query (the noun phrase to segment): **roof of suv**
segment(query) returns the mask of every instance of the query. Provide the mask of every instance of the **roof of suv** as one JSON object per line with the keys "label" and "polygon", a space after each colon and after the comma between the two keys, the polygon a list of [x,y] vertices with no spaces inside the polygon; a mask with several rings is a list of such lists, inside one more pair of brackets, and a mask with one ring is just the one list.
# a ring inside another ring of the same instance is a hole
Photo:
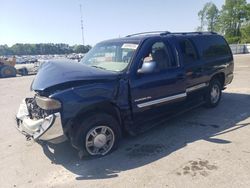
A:
{"label": "roof of suv", "polygon": [[103,41],[104,42],[138,42],[138,43],[143,40],[146,39],[153,37],[158,37],[175,36],[189,36],[206,35],[217,35],[217,33],[213,32],[177,32],[173,33],[166,31],[153,31],[151,32],[147,32],[139,33],[128,35],[125,37],[112,39]]}

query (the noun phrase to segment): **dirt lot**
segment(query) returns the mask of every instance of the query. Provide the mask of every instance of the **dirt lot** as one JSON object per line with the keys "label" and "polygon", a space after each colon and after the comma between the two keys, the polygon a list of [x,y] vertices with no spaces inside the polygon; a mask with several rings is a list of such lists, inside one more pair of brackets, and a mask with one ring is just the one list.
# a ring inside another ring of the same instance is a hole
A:
{"label": "dirt lot", "polygon": [[27,140],[15,130],[15,114],[21,100],[28,95],[33,95],[28,91],[33,76],[4,79],[0,79],[0,104],[1,108],[0,119],[0,187],[6,188],[13,187],[63,187],[67,188],[74,187],[146,187],[214,187],[226,188],[233,187],[250,188],[250,55],[237,55],[235,59],[235,78],[232,84],[224,91],[221,103],[216,109],[198,108],[149,131],[137,137],[123,139],[118,150],[103,158],[91,160],[79,160],[77,153],[67,142],[59,145],[40,145]]}

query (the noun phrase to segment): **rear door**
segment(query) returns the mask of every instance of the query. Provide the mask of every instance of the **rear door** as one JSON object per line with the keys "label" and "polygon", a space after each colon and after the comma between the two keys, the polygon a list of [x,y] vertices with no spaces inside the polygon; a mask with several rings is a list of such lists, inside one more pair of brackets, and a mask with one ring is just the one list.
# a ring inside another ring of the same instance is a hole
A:
{"label": "rear door", "polygon": [[[199,47],[199,52],[202,59],[204,63],[204,71],[206,76],[206,80],[208,80],[209,81],[214,74],[220,72],[224,72],[225,70],[225,75],[228,76],[232,76],[233,66],[233,59],[232,54],[230,50],[230,48],[225,40],[222,36],[221,36],[213,34],[209,35],[204,35],[197,37],[196,36],[193,40],[197,47],[198,45]],[[227,68],[229,69],[224,69]]]}
{"label": "rear door", "polygon": [[[152,38],[145,41],[139,53],[135,63],[134,70],[130,79],[131,103],[132,108],[135,122],[141,121],[145,121],[165,112],[165,107],[174,103],[185,100],[186,95],[185,90],[185,76],[184,71],[176,60],[173,48],[169,45],[168,41],[163,41],[163,38],[152,39]],[[143,62],[149,62],[151,61],[156,62],[156,66],[154,71],[150,73],[138,73],[138,71],[142,66]]]}
{"label": "rear door", "polygon": [[202,62],[202,60],[199,55],[198,50],[194,44],[194,43],[191,38],[184,37],[180,37],[178,40],[179,46],[181,53],[181,57],[184,68],[185,69],[186,81],[187,93],[192,92],[198,90],[207,86],[206,79],[207,81],[204,68],[204,62]]}

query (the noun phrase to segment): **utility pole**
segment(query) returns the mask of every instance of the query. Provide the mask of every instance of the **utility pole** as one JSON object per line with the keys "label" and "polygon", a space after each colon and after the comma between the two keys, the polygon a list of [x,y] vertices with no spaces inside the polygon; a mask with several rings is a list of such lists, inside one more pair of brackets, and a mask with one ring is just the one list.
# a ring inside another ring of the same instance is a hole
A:
{"label": "utility pole", "polygon": [[82,6],[80,3],[80,17],[81,25],[82,39],[82,43],[84,46],[84,32],[83,21],[82,10]]}

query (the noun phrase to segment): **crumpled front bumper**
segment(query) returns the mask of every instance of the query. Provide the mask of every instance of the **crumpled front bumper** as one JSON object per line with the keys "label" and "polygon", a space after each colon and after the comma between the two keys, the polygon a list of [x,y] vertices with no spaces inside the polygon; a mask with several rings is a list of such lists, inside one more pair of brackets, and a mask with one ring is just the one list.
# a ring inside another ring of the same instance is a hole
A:
{"label": "crumpled front bumper", "polygon": [[44,118],[35,120],[30,118],[25,98],[20,105],[19,108],[18,112],[16,116],[17,124],[17,129],[28,138],[31,138],[35,140],[35,141],[39,140],[48,141],[54,143],[58,143],[62,142],[66,140],[66,136],[64,134],[61,122],[61,117],[59,112],[50,115]]}

